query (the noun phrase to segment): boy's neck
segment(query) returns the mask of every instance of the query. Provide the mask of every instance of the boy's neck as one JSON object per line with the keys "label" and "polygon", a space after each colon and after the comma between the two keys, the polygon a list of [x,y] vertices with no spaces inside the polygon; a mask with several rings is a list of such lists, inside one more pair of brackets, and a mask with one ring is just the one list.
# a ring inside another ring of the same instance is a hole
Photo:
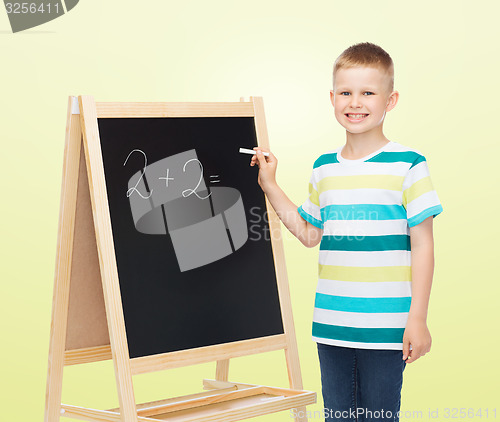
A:
{"label": "boy's neck", "polygon": [[362,158],[376,151],[385,145],[390,141],[382,133],[375,135],[372,133],[368,133],[354,134],[346,131],[346,144],[342,149],[341,154],[343,158],[354,160]]}

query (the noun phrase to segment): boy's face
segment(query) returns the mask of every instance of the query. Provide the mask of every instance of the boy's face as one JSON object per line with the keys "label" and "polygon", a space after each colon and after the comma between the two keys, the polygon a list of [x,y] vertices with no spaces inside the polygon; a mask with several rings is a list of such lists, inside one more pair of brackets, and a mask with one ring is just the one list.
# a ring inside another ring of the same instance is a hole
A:
{"label": "boy's face", "polygon": [[342,68],[337,71],[334,88],[330,93],[331,101],[335,111],[335,117],[348,132],[355,133],[363,133],[373,131],[381,131],[386,112],[391,110],[397,104],[399,93],[395,91],[389,92],[389,77],[377,68],[369,67],[356,67],[352,68]]}

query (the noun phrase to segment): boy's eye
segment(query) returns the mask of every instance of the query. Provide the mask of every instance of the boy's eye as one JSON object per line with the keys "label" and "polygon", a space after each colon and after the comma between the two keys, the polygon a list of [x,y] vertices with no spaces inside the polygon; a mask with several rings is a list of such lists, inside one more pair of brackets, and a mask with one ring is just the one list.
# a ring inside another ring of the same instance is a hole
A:
{"label": "boy's eye", "polygon": [[[342,92],[341,91],[340,95],[350,95],[350,93],[346,91]],[[367,91],[362,94],[376,95],[374,93],[370,91]]]}

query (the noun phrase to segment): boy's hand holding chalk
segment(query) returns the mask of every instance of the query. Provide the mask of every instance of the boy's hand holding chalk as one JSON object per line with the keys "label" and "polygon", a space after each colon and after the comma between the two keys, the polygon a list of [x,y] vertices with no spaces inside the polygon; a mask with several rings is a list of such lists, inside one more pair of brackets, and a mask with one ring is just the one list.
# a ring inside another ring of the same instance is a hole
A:
{"label": "boy's hand holding chalk", "polygon": [[[264,151],[259,147],[254,147],[253,150],[248,149],[244,148],[240,148],[241,153],[253,154],[251,159],[250,166],[258,165],[259,169],[258,182],[262,189],[266,192],[266,189],[276,183],[275,176],[277,165],[277,160],[275,156],[270,152]],[[256,153],[260,151],[260,154]]]}
{"label": "boy's hand holding chalk", "polygon": [[[255,155],[257,151],[244,148],[240,148],[239,151],[241,153],[251,154]],[[266,156],[269,156],[269,154],[268,152],[264,152],[262,153]],[[259,147],[255,147],[253,148],[257,148]]]}

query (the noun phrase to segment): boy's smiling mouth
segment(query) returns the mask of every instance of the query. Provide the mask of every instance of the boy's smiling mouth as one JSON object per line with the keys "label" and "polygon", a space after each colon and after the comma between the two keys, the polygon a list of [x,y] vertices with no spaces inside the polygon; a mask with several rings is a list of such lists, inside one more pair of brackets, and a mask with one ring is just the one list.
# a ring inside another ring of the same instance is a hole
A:
{"label": "boy's smiling mouth", "polygon": [[345,115],[349,121],[356,122],[364,120],[369,114],[355,113],[347,113]]}

